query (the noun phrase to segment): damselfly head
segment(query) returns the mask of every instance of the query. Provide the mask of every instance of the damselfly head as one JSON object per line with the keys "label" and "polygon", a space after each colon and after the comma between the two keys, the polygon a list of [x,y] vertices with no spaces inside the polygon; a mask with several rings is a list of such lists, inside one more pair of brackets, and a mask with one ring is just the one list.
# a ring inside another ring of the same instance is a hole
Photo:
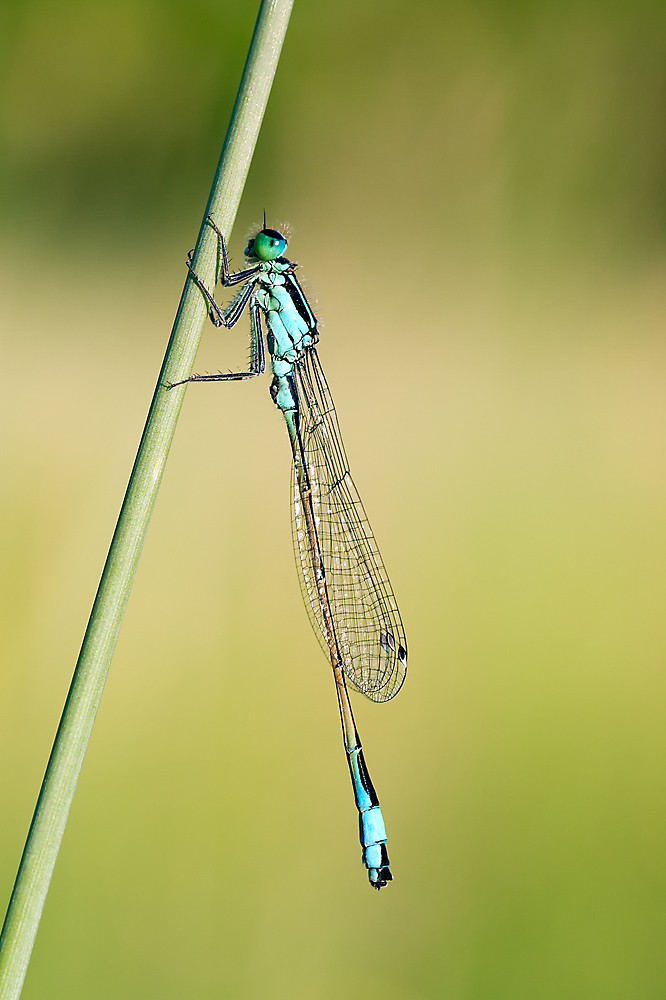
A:
{"label": "damselfly head", "polygon": [[253,238],[249,240],[248,245],[245,251],[245,256],[251,258],[257,258],[264,261],[274,260],[282,255],[288,246],[286,237],[276,230],[268,228],[264,228]]}

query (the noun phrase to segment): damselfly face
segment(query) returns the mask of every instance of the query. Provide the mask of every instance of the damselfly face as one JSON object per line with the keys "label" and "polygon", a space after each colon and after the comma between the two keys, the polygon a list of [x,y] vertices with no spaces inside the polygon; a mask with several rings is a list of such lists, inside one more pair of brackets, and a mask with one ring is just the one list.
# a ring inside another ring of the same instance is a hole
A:
{"label": "damselfly face", "polygon": [[249,257],[255,257],[261,260],[266,261],[274,260],[281,256],[287,247],[287,240],[282,234],[275,230],[271,229],[263,229],[254,238],[249,241],[245,254]]}

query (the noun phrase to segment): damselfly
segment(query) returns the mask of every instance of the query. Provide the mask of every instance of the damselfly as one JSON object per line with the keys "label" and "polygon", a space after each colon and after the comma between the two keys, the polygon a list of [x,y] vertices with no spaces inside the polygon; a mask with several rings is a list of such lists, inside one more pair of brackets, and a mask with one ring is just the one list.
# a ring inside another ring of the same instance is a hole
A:
{"label": "damselfly", "polygon": [[218,237],[218,279],[223,286],[243,286],[223,310],[188,261],[191,276],[207,301],[209,317],[215,326],[234,327],[247,305],[250,322],[250,363],[248,371],[191,376],[188,382],[241,380],[263,373],[265,362],[261,316],[266,324],[266,338],[273,374],[270,394],[285,418],[293,455],[292,515],[295,555],[304,599],[313,628],[333,667],[345,746],[358,813],[362,856],[371,884],[379,890],[392,879],[386,845],[386,834],[378,799],[367,770],[346,684],[376,702],[386,702],[398,692],[406,676],[407,648],[401,619],[388,577],[357,490],[352,481],[332,399],[317,353],[317,321],[294,272],[298,265],[282,256],[288,241],[279,231],[264,227],[249,243],[245,251],[248,266],[235,273],[230,272],[224,238],[211,217],[207,218]]}

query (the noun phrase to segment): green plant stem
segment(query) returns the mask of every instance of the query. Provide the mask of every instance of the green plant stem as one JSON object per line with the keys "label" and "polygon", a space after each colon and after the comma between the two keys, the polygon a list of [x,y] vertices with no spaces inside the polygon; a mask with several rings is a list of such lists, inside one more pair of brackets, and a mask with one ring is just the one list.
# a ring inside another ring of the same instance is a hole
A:
{"label": "green plant stem", "polygon": [[[0,938],[0,1000],[15,1000],[19,997],[72,800],[109,667],[184,396],[186,386],[168,387],[190,376],[207,313],[203,298],[192,281],[186,281],[165,357],[78,660],[37,803]],[[231,232],[256,143],[294,0],[262,0],[245,68],[193,257],[198,272],[209,285],[214,281],[217,248],[216,239],[204,218],[210,213],[227,238]]]}

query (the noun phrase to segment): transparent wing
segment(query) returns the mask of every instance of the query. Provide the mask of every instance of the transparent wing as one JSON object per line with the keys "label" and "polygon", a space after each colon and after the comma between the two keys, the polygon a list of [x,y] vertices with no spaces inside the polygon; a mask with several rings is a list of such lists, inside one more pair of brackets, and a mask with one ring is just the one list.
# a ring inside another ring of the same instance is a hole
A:
{"label": "transparent wing", "polygon": [[[309,477],[314,513],[329,601],[344,671],[352,686],[373,701],[386,702],[396,694],[404,681],[407,664],[406,640],[398,608],[382,559],[358,493],[351,477],[332,398],[315,349],[310,347],[294,367],[294,377],[299,398],[300,428]],[[312,625],[325,652],[329,652],[304,520],[298,482],[294,472],[292,492],[292,520],[295,555],[304,599]]]}

